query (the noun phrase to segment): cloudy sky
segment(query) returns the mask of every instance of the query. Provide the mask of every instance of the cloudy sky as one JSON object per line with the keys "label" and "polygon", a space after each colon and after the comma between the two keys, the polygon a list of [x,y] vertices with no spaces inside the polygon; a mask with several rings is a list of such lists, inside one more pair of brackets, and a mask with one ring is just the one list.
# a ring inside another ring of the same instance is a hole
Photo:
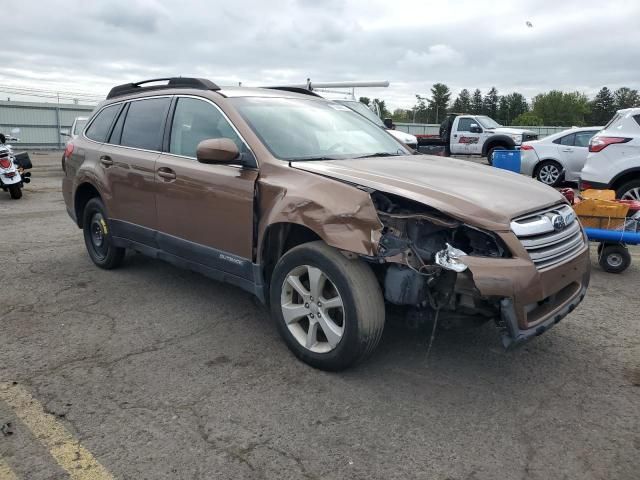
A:
{"label": "cloudy sky", "polygon": [[[523,0],[519,1],[341,0],[138,0],[46,1],[23,0],[4,7],[2,35],[3,58],[0,64],[0,85],[106,94],[114,84],[162,76],[205,76],[220,84],[262,85],[304,82],[307,76],[316,81],[362,80],[390,80],[389,89],[358,89],[357,94],[386,99],[393,108],[413,106],[416,94],[427,94],[433,82],[444,82],[454,90],[481,88],[484,92],[495,85],[502,94],[518,90],[528,97],[553,88],[581,91],[591,95],[603,85],[640,87],[640,1],[577,1]],[[1,98],[10,96],[0,90]]]}

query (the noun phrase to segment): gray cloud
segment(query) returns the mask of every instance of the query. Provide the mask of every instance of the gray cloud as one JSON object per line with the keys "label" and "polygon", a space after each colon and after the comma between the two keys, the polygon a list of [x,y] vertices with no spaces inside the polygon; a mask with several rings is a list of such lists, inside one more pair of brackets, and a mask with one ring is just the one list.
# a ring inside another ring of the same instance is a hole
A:
{"label": "gray cloud", "polygon": [[[390,89],[362,90],[358,94],[386,98],[392,106],[412,106],[416,93],[426,94],[434,82],[445,82],[454,90],[479,87],[485,91],[494,85],[503,93],[518,90],[528,97],[550,89],[578,90],[591,94],[603,85],[640,87],[640,32],[637,28],[640,6],[637,2],[609,1],[604,9],[602,2],[527,0],[498,5],[494,2],[461,0],[452,4],[445,2],[361,0],[349,1],[292,0],[215,2],[199,0],[161,1],[149,0],[105,1],[50,1],[44,10],[40,1],[28,0],[11,5],[11,20],[3,23],[3,59],[0,63],[0,83],[105,93],[113,84],[163,75],[201,75],[224,84],[256,85],[303,82],[308,76],[317,81],[354,80],[390,80]],[[533,28],[525,26],[531,20]]]}

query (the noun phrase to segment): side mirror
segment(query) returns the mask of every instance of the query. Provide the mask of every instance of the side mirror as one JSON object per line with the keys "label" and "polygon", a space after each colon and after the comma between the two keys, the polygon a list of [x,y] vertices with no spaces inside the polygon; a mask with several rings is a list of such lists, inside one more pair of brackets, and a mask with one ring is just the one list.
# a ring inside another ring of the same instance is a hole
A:
{"label": "side mirror", "polygon": [[483,131],[481,127],[480,127],[476,124],[471,124],[470,127],[470,132],[473,133],[482,133]]}
{"label": "side mirror", "polygon": [[394,129],[395,127],[391,118],[387,118],[383,120],[385,127],[389,129]]}
{"label": "side mirror", "polygon": [[207,139],[200,142],[197,147],[197,160],[202,163],[209,164],[224,164],[239,163],[240,153],[235,143],[230,138],[218,138],[214,139]]}
{"label": "side mirror", "polygon": [[71,136],[69,132],[70,131],[64,130],[60,130],[60,135],[64,137],[69,137]]}

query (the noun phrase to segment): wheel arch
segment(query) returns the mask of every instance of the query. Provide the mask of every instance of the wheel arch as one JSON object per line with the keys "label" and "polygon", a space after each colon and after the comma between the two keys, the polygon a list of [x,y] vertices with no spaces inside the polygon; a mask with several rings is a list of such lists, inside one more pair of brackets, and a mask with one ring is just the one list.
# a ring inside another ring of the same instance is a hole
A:
{"label": "wheel arch", "polygon": [[640,167],[632,167],[621,172],[616,175],[613,179],[610,184],[611,189],[616,190],[626,183],[633,180],[640,179]]}
{"label": "wheel arch", "polygon": [[76,219],[76,222],[79,228],[83,228],[83,224],[84,208],[91,198],[102,198],[97,188],[92,183],[85,181],[76,188],[74,195],[74,211]]}
{"label": "wheel arch", "polygon": [[286,252],[299,245],[310,242],[320,240],[324,241],[319,234],[307,226],[298,223],[290,222],[277,222],[267,226],[259,246],[258,256],[258,260],[262,268],[263,282],[267,289],[270,282],[271,275],[275,266],[278,261]]}
{"label": "wheel arch", "polygon": [[482,155],[485,157],[490,149],[499,146],[503,146],[507,148],[505,149],[511,150],[515,148],[515,143],[512,138],[506,135],[501,134],[490,137],[484,144],[482,150]]}
{"label": "wheel arch", "polygon": [[562,163],[556,158],[551,157],[547,157],[545,158],[540,159],[535,163],[532,174],[534,178],[536,177],[539,170],[543,163],[548,162],[553,162],[560,166],[560,169],[564,172],[565,168]]}

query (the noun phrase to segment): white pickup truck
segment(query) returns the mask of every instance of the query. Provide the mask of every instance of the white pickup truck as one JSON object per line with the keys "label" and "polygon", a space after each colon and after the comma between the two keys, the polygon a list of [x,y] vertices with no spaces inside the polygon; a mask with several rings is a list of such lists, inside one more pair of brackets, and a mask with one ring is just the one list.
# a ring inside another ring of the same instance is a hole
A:
{"label": "white pickup truck", "polygon": [[504,127],[486,115],[470,115],[450,114],[440,126],[440,136],[424,135],[417,135],[419,145],[448,145],[451,155],[480,155],[487,158],[490,164],[492,163],[492,155],[495,150],[512,150],[519,146],[525,141],[536,140],[539,136],[534,132],[528,130]]}

